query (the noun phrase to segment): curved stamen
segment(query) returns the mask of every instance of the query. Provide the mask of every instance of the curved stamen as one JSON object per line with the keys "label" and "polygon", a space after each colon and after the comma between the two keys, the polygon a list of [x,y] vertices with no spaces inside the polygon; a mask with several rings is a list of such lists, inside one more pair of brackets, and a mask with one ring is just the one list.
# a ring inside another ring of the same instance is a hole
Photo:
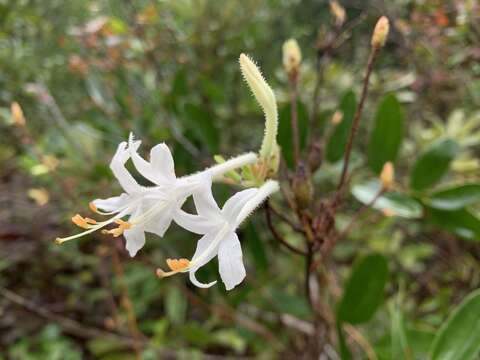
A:
{"label": "curved stamen", "polygon": [[163,270],[159,268],[156,271],[157,276],[161,278],[171,276],[180,272],[186,271],[189,268],[190,262],[189,260],[185,258],[177,259],[172,259],[168,258],[166,262],[171,271],[166,272]]}
{"label": "curved stamen", "polygon": [[[131,206],[126,208],[125,209],[109,219],[101,222],[96,222],[96,224],[86,224],[89,226],[87,230],[78,234],[63,238],[56,238],[55,241],[57,244],[61,244],[67,241],[69,241],[83,236],[94,232],[114,222],[128,214],[129,210],[130,210]],[[72,217],[72,221],[74,221],[73,219]],[[90,219],[88,220],[92,220],[94,219]]]}

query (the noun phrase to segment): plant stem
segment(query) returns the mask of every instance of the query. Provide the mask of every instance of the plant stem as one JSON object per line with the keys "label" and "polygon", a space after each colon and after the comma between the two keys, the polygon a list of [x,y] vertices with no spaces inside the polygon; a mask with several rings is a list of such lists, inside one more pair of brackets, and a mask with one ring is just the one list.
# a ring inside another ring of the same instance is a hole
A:
{"label": "plant stem", "polygon": [[346,180],[351,153],[354,139],[358,131],[360,121],[368,91],[369,83],[369,79],[372,72],[373,66],[379,52],[380,48],[378,47],[372,47],[367,64],[365,77],[364,78],[362,90],[361,97],[356,109],[351,129],[350,130],[348,141],[346,145],[344,157],[343,167],[341,175],[340,180],[337,187],[337,193],[340,193],[340,191],[344,185]]}
{"label": "plant stem", "polygon": [[267,222],[267,225],[273,236],[284,246],[293,252],[300,255],[307,255],[307,253],[303,250],[297,248],[288,243],[278,232],[275,228],[275,227],[272,220],[271,213],[271,208],[268,200],[267,200],[264,207],[265,209],[266,218]]}
{"label": "plant stem", "polygon": [[299,136],[298,117],[297,98],[298,94],[297,91],[298,77],[298,73],[295,73],[289,76],[290,90],[291,114],[291,122],[293,142],[294,158],[295,166],[297,167],[300,160],[300,151]]}

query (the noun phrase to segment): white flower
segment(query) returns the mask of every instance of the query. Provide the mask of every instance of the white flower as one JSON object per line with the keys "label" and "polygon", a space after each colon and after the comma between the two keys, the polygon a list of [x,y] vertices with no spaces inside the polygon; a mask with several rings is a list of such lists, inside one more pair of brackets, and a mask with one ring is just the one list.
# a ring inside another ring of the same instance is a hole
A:
{"label": "white flower", "polygon": [[[84,218],[77,214],[71,219],[75,224],[87,230],[79,234],[64,238],[56,238],[57,243],[62,243],[93,232],[113,223],[118,224],[114,229],[102,231],[117,237],[123,234],[126,240],[126,248],[132,257],[145,245],[145,232],[153,233],[163,237],[172,220],[187,198],[197,189],[211,183],[211,179],[221,175],[225,171],[256,161],[256,156],[252,154],[246,154],[196,174],[179,178],[175,176],[173,159],[169,148],[163,143],[155,146],[151,149],[149,162],[143,159],[137,152],[141,141],[134,141],[131,134],[128,144],[124,141],[118,146],[117,151],[110,164],[111,169],[124,191],[121,195],[105,199],[96,199],[90,203],[90,209],[102,215],[114,215],[107,220],[101,222],[88,218]],[[125,167],[125,164],[130,158],[136,169],[141,175],[156,185],[148,187],[139,185]],[[121,220],[128,216],[128,221]]]}
{"label": "white flower", "polygon": [[278,182],[270,180],[259,188],[252,188],[238,192],[227,201],[221,210],[213,198],[210,186],[208,185],[193,194],[198,215],[192,215],[180,210],[175,219],[179,225],[192,232],[203,235],[198,242],[196,249],[191,261],[184,259],[168,259],[167,263],[171,270],[168,272],[158,269],[156,274],[160,277],[165,277],[181,272],[189,272],[191,282],[198,287],[206,288],[214,285],[216,281],[205,284],[198,281],[195,275],[196,271],[218,255],[219,269],[221,278],[225,285],[227,290],[230,290],[243,281],[246,274],[242,259],[242,251],[236,231],[237,228],[255,208],[259,206],[269,195],[278,190]]}

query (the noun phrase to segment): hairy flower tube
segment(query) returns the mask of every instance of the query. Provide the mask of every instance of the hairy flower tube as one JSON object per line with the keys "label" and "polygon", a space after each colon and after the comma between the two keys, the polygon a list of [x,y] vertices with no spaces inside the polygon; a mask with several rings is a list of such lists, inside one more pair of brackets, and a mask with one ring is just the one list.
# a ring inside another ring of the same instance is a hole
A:
{"label": "hairy flower tube", "polygon": [[[106,233],[116,237],[124,235],[128,252],[133,257],[145,245],[145,232],[153,233],[162,237],[188,197],[213,180],[234,169],[256,162],[256,154],[248,153],[231,159],[195,174],[178,178],[175,175],[173,158],[168,147],[162,143],[152,148],[150,154],[150,161],[145,160],[137,153],[141,141],[134,141],[132,134],[128,142],[121,142],[109,166],[124,191],[121,195],[105,199],[96,199],[90,203],[90,208],[99,215],[112,216],[105,221],[99,221],[89,218],[85,218],[77,214],[71,219],[76,225],[85,229],[82,233],[63,238],[57,238],[56,242],[60,244],[80,237],[101,229]],[[143,177],[152,182],[154,186],[141,186],[126,169],[125,164],[130,158],[136,169]],[[116,225],[111,230],[103,229],[109,225]],[[123,219],[128,217],[127,222]]]}
{"label": "hairy flower tube", "polygon": [[191,260],[185,259],[168,259],[167,264],[171,271],[157,270],[157,276],[164,278],[182,272],[189,272],[190,281],[195,285],[202,288],[212,287],[216,281],[205,284],[197,280],[196,275],[197,270],[218,255],[220,277],[229,291],[242,282],[246,275],[245,269],[242,258],[242,249],[236,231],[239,225],[269,196],[278,190],[278,182],[270,180],[258,188],[251,188],[238,192],[226,201],[221,210],[212,196],[211,187],[207,184],[203,184],[204,188],[193,194],[197,215],[189,214],[181,210],[174,220],[182,227],[196,234],[203,235],[199,240],[194,254]]}
{"label": "hairy flower tube", "polygon": [[278,168],[279,154],[279,148],[276,140],[278,129],[278,113],[276,99],[274,92],[265,80],[256,64],[245,54],[241,54],[239,59],[242,75],[249,86],[254,96],[264,111],[265,117],[265,132],[259,154],[261,159],[266,162],[268,167],[275,172]]}

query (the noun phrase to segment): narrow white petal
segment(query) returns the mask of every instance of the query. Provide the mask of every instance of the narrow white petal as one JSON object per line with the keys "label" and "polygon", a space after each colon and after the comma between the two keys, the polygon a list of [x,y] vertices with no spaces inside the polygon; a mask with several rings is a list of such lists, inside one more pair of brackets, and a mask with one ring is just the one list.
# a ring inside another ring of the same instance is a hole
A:
{"label": "narrow white petal", "polygon": [[126,240],[126,248],[129,253],[131,257],[134,257],[140,249],[144,246],[145,242],[145,233],[141,227],[134,227],[131,229],[124,231],[124,236]]}
{"label": "narrow white petal", "polygon": [[150,154],[150,162],[152,170],[160,174],[168,180],[173,181],[175,178],[174,161],[171,153],[169,148],[165,143],[161,143],[152,148]]}
{"label": "narrow white petal", "polygon": [[236,218],[242,209],[248,201],[255,197],[258,192],[258,188],[251,188],[238,192],[228,199],[224,205],[222,211],[222,217],[228,221],[233,223]]}
{"label": "narrow white petal", "polygon": [[211,260],[217,255],[218,251],[218,245],[214,244],[213,243],[216,238],[217,232],[209,233],[203,236],[197,243],[197,247],[191,262],[196,264],[189,270],[189,276],[190,280],[195,286],[205,288],[213,286],[217,282],[215,281],[206,284],[199,282],[196,278],[196,271],[207,263]]}
{"label": "narrow white petal", "polygon": [[209,218],[199,215],[194,215],[187,213],[182,210],[178,210],[175,214],[173,219],[178,225],[191,232],[202,235],[212,231],[219,223]]}
{"label": "narrow white petal", "polygon": [[114,156],[110,164],[110,168],[122,187],[127,193],[132,193],[140,191],[140,187],[136,181],[133,177],[127,170],[125,166],[126,161],[130,158],[130,152],[127,148],[127,143],[125,142],[120,143]]}
{"label": "narrow white petal", "polygon": [[163,237],[165,233],[168,229],[171,224],[172,220],[172,212],[170,211],[165,212],[167,213],[163,213],[159,215],[158,215],[144,225],[146,233],[147,232],[153,233],[161,237]]}
{"label": "narrow white petal", "polygon": [[112,197],[105,199],[96,199],[92,201],[95,207],[96,207],[102,211],[107,212],[113,212],[121,209],[127,205],[131,199],[131,198],[128,194],[124,193],[119,196]]}
{"label": "narrow white petal", "polygon": [[[164,184],[172,180],[171,173],[165,174],[153,168],[152,164],[147,161],[138,154],[137,148],[135,148],[130,144],[130,155],[135,167],[140,174],[148,180],[155,184],[160,185]],[[173,164],[173,158],[172,160],[172,166]],[[132,141],[132,138],[129,140]],[[155,151],[158,152],[158,149]],[[168,147],[167,150],[169,152]],[[174,180],[174,174],[173,177]]]}
{"label": "narrow white petal", "polygon": [[225,285],[226,290],[230,290],[242,282],[246,275],[246,271],[243,262],[241,245],[236,233],[232,232],[220,243],[218,252],[219,270],[221,278]]}
{"label": "narrow white petal", "polygon": [[199,186],[198,190],[193,193],[193,197],[198,215],[202,216],[206,218],[213,218],[211,219],[219,218],[221,212],[213,196],[211,187],[212,185],[211,180],[207,180],[200,186]]}

